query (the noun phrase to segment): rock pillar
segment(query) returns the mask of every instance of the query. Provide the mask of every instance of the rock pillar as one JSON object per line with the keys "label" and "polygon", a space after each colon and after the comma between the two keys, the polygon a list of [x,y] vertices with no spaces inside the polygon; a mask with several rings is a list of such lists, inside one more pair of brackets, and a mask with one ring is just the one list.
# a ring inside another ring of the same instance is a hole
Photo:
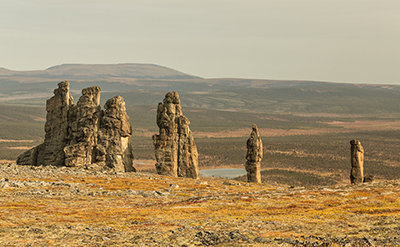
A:
{"label": "rock pillar", "polygon": [[177,92],[173,91],[166,94],[163,102],[158,104],[156,121],[159,128],[159,134],[153,135],[153,143],[155,148],[156,166],[158,174],[177,177],[185,177],[197,179],[198,177],[198,152],[191,132],[189,126],[190,122],[182,113],[179,96]]}
{"label": "rock pillar", "polygon": [[350,141],[351,147],[351,170],[350,179],[352,184],[358,184],[363,182],[364,178],[364,169],[363,165],[364,161],[364,150],[359,140],[352,140]]}
{"label": "rock pillar", "polygon": [[54,90],[54,96],[48,100],[46,106],[47,114],[45,128],[46,133],[44,143],[25,152],[18,157],[17,164],[22,165],[52,165],[73,167],[86,166],[97,162],[101,166],[105,165],[120,172],[136,171],[132,165],[133,156],[132,153],[131,136],[132,132],[125,106],[125,102],[121,96],[117,96],[107,101],[105,105],[105,111],[101,110],[100,103],[100,87],[90,87],[82,90],[82,95],[75,106],[72,97],[69,92],[69,81],[63,81],[58,84],[59,88]]}
{"label": "rock pillar", "polygon": [[37,158],[33,165],[55,165],[60,166],[64,164],[64,158],[65,158],[63,150],[67,136],[68,120],[68,114],[70,107],[74,105],[72,96],[69,91],[69,83],[67,80],[58,83],[58,88],[54,90],[54,96],[46,101],[46,111],[47,111],[45,127],[45,139],[43,144],[39,145],[36,149],[37,155],[36,153]]}
{"label": "rock pillar", "polygon": [[122,172],[127,172],[136,171],[134,167],[132,166],[133,160],[131,141],[132,129],[129,121],[129,117],[126,113],[125,102],[121,96],[115,96],[107,101],[104,106],[105,110],[103,111],[103,115],[98,136],[97,155],[97,161],[101,162],[105,162],[108,167],[113,168],[117,171]]}
{"label": "rock pillar", "polygon": [[257,126],[254,123],[252,127],[252,133],[251,131],[250,137],[247,141],[247,150],[246,161],[247,159],[245,166],[247,173],[248,182],[259,183],[261,183],[260,165],[260,161],[261,161],[263,157],[263,153],[262,140],[261,140]]}
{"label": "rock pillar", "polygon": [[70,107],[68,118],[68,134],[65,148],[64,146],[65,160],[65,165],[70,167],[81,166],[92,163],[94,156],[93,151],[97,144],[97,134],[101,109],[100,104],[100,87],[95,86],[95,87],[86,88],[82,90],[82,95],[78,101],[77,104]]}

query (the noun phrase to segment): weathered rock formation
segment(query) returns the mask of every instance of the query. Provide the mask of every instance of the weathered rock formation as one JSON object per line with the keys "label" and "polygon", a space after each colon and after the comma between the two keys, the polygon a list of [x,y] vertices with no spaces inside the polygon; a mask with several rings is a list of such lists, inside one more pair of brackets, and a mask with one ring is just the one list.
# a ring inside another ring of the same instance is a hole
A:
{"label": "weathered rock formation", "polygon": [[261,183],[260,164],[261,159],[262,161],[263,155],[263,150],[262,141],[260,137],[258,129],[255,123],[252,127],[252,133],[251,131],[250,137],[247,141],[247,151],[245,168],[247,172],[247,174],[248,182],[259,183]]}
{"label": "weathered rock formation", "polygon": [[359,140],[352,140],[350,141],[351,147],[351,170],[350,179],[352,184],[358,184],[363,182],[364,178],[364,169],[363,165],[364,161],[364,150]]}
{"label": "weathered rock formation", "polygon": [[129,121],[129,117],[126,113],[125,102],[121,96],[115,96],[107,101],[104,106],[105,110],[102,115],[100,127],[98,134],[97,153],[96,161],[105,161],[107,166],[113,168],[118,171],[127,171],[125,172],[136,171],[132,165],[133,155],[131,141],[132,130]]}
{"label": "weathered rock formation", "polygon": [[107,101],[105,105],[105,110],[101,110],[100,103],[100,87],[91,87],[82,90],[82,95],[75,106],[73,99],[69,92],[69,81],[63,81],[58,84],[59,88],[54,90],[55,95],[46,102],[47,118],[46,116],[45,131],[46,133],[44,143],[20,155],[17,160],[17,164],[22,165],[50,165],[74,167],[81,166],[87,166],[91,164],[96,163],[101,166],[105,165],[118,171],[134,171],[132,164],[133,159],[131,141],[130,137],[132,133],[129,118],[126,113],[125,102],[121,96],[117,96]]}
{"label": "weathered rock formation", "polygon": [[159,134],[153,135],[153,143],[155,148],[156,166],[158,174],[179,177],[198,178],[198,152],[191,132],[189,128],[190,121],[186,117],[182,115],[179,96],[177,92],[168,92],[165,96],[163,103],[159,102],[157,110],[157,124],[159,128]]}

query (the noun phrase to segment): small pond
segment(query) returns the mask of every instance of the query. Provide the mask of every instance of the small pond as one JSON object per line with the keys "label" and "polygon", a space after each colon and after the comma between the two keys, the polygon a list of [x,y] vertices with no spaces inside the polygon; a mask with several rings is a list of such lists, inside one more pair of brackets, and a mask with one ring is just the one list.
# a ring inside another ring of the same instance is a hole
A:
{"label": "small pond", "polygon": [[210,177],[214,176],[215,177],[219,177],[234,178],[242,175],[246,175],[247,173],[245,169],[237,168],[224,168],[222,169],[211,169],[199,170],[199,173],[204,176]]}

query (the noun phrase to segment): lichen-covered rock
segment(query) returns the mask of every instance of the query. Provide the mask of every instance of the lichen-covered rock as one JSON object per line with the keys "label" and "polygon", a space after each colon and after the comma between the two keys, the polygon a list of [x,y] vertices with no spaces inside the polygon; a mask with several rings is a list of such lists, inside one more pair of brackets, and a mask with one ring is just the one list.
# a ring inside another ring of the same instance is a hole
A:
{"label": "lichen-covered rock", "polygon": [[257,126],[254,123],[252,127],[252,133],[251,131],[250,137],[247,141],[247,148],[246,161],[247,159],[245,166],[247,173],[248,182],[259,183],[261,183],[260,164],[261,159],[262,161],[263,155],[263,151],[262,140],[261,140]]}
{"label": "lichen-covered rock", "polygon": [[182,113],[179,96],[176,91],[166,93],[163,103],[159,102],[157,110],[157,124],[159,128],[159,134],[153,135],[153,143],[155,148],[156,166],[158,174],[179,177],[198,178],[198,154],[196,145],[195,145],[192,133],[189,127],[190,122]]}
{"label": "lichen-covered rock", "polygon": [[351,170],[350,179],[352,184],[359,184],[363,182],[364,178],[364,166],[363,168],[364,160],[364,150],[359,140],[352,140],[350,141],[351,147]]}
{"label": "lichen-covered rock", "polygon": [[90,87],[82,90],[82,95],[75,106],[72,97],[69,92],[69,81],[64,81],[58,84],[59,88],[54,91],[54,96],[48,100],[46,105],[47,113],[45,128],[46,135],[44,143],[20,155],[17,160],[17,164],[22,165],[50,165],[76,167],[90,167],[90,164],[97,163],[113,168],[117,171],[135,171],[132,165],[133,156],[132,153],[131,137],[132,132],[128,117],[126,113],[125,102],[121,96],[117,96],[111,99],[106,102],[104,111],[101,110],[100,103],[100,87]]}

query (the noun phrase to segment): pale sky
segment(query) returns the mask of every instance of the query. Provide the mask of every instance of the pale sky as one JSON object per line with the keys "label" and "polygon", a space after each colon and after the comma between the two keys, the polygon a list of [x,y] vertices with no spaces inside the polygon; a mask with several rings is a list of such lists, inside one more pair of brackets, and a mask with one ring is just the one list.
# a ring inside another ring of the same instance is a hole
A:
{"label": "pale sky", "polygon": [[0,66],[12,70],[41,70],[56,65],[67,63],[105,64],[116,63],[150,63],[160,65],[205,78],[239,78],[309,80],[354,83],[400,84],[400,0],[204,0],[0,0]]}

